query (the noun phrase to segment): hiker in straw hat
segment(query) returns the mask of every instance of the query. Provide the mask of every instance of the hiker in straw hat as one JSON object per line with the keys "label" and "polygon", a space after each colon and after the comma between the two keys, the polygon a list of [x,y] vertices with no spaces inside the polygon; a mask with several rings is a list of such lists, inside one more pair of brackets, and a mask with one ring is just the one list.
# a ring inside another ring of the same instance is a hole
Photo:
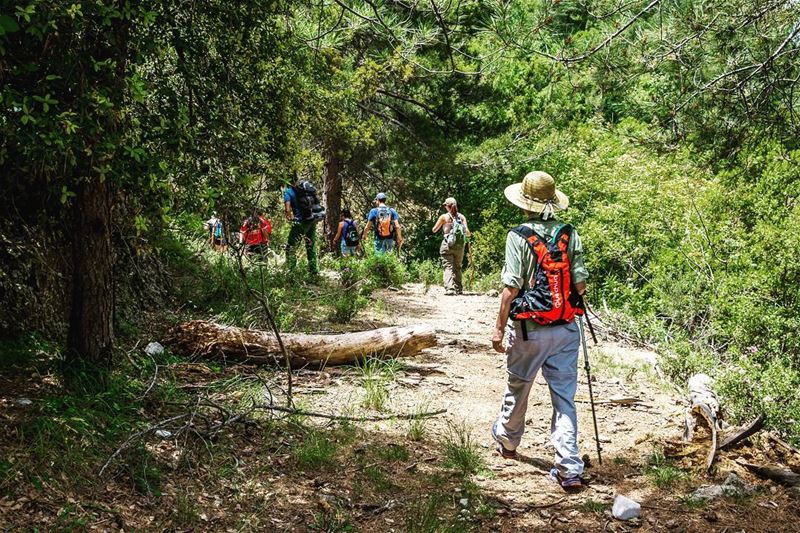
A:
{"label": "hiker in straw hat", "polygon": [[438,218],[432,229],[432,233],[437,233],[441,228],[443,232],[443,239],[439,251],[443,266],[443,279],[445,291],[445,295],[454,295],[463,293],[462,280],[462,269],[466,240],[470,235],[466,219],[463,214],[459,213],[456,198],[448,197],[442,205],[447,211]]}
{"label": "hiker in straw hat", "polygon": [[[526,175],[521,183],[512,184],[504,190],[506,198],[524,211],[527,221],[507,234],[505,260],[501,277],[504,287],[492,342],[494,350],[507,356],[507,383],[499,416],[491,429],[498,451],[505,458],[515,458],[525,427],[525,418],[529,393],[539,368],[548,384],[553,408],[551,427],[551,441],[555,449],[555,464],[549,475],[565,489],[580,488],[584,465],[577,444],[577,421],[574,397],[577,389],[577,363],[580,339],[578,326],[572,317],[554,320],[534,314],[535,320],[515,320],[508,325],[510,312],[519,309],[519,296],[533,294],[527,290],[533,286],[535,291],[543,288],[546,297],[553,294],[553,284],[548,277],[552,272],[544,273],[537,266],[546,253],[537,253],[533,243],[539,244],[538,250],[545,250],[548,242],[555,246],[554,235],[567,252],[568,264],[562,262],[562,268],[571,279],[571,291],[581,294],[585,292],[588,273],[583,262],[581,241],[577,231],[559,221],[555,215],[569,206],[569,198],[556,188],[554,179],[546,172],[536,171]],[[566,302],[570,293],[560,292]]]}

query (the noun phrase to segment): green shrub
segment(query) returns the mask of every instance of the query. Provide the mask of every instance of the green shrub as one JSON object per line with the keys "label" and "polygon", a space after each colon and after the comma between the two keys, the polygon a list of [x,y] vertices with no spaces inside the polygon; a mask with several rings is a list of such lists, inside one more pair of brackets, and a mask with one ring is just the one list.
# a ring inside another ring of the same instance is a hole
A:
{"label": "green shrub", "polygon": [[365,308],[369,303],[366,297],[362,296],[358,291],[354,293],[336,291],[326,297],[325,302],[330,308],[328,319],[333,322],[338,323],[346,323],[351,321],[359,311]]}
{"label": "green shrub", "polygon": [[441,285],[443,280],[443,271],[440,260],[428,259],[426,260],[413,262],[410,268],[409,277],[412,282],[422,283],[426,290],[433,285]]}
{"label": "green shrub", "polygon": [[479,276],[492,275],[497,277],[504,261],[506,237],[509,229],[495,218],[495,209],[489,209],[482,214],[487,221],[478,230],[474,230],[469,244],[472,266]]}
{"label": "green shrub", "polygon": [[360,273],[369,280],[372,287],[381,287],[385,288],[390,286],[399,287],[408,280],[408,273],[403,263],[402,263],[395,252],[381,255],[369,255],[360,263],[363,269]]}
{"label": "green shrub", "polygon": [[792,361],[784,357],[776,357],[768,362],[761,364],[743,356],[738,360],[720,368],[716,374],[716,386],[720,395],[724,398],[723,405],[734,421],[743,422],[752,419],[760,412],[767,416],[767,425],[783,432],[796,444],[800,443],[800,372],[793,367]]}

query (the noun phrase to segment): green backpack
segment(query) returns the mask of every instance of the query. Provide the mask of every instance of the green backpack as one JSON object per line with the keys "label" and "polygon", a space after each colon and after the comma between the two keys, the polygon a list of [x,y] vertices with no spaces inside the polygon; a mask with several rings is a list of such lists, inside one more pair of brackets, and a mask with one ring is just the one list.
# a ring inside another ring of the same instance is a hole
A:
{"label": "green backpack", "polygon": [[466,240],[466,231],[465,226],[460,216],[453,217],[453,225],[451,230],[445,237],[445,241],[450,248],[457,248],[464,247]]}

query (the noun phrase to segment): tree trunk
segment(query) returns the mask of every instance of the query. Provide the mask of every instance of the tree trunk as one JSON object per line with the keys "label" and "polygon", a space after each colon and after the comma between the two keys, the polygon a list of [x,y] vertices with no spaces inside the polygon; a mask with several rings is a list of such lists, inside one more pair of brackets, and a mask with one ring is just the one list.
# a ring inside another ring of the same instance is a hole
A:
{"label": "tree trunk", "polygon": [[97,369],[101,370],[110,368],[113,337],[113,271],[110,222],[111,218],[111,194],[107,182],[95,177],[80,184],[75,198],[72,234],[72,279],[71,306],[67,346],[67,362],[69,368],[76,371]]}
{"label": "tree trunk", "polygon": [[[112,364],[114,298],[113,259],[111,236],[112,196],[110,184],[93,167],[113,162],[117,155],[107,145],[118,147],[124,134],[122,109],[125,97],[127,61],[131,20],[124,17],[114,18],[108,28],[100,30],[100,34],[88,31],[83,37],[87,54],[79,80],[79,94],[84,95],[96,90],[105,94],[113,105],[113,110],[95,111],[100,134],[94,143],[91,157],[83,159],[73,175],[78,179],[74,201],[71,233],[72,255],[72,282],[65,376],[68,382],[79,375],[93,379],[88,384],[104,388],[106,375]],[[112,70],[96,69],[91,61],[108,61],[115,66]],[[126,2],[117,0],[114,7],[124,11]]]}
{"label": "tree trunk", "polygon": [[[352,333],[333,335],[281,334],[283,341],[289,352],[293,368],[308,367],[317,368],[332,365],[352,363],[369,356],[382,357],[394,357],[414,355],[423,349],[437,345],[435,331],[424,324],[408,327],[392,327]],[[164,341],[176,353],[197,357],[216,357],[262,364],[282,365],[283,357],[276,339],[272,333],[263,331],[246,329],[198,320],[182,324],[173,329]]]}
{"label": "tree trunk", "polygon": [[333,240],[335,236],[340,219],[342,199],[341,159],[333,149],[328,155],[325,165],[324,186],[324,197],[326,211],[324,229],[326,242],[330,250],[335,252],[336,250]]}

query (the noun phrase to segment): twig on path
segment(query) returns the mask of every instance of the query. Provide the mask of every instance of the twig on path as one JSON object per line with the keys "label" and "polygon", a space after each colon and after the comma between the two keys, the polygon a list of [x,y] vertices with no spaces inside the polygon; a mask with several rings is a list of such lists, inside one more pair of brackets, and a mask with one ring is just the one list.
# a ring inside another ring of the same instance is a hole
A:
{"label": "twig on path", "polygon": [[665,512],[693,513],[693,510],[683,509],[679,507],[673,508],[668,508],[647,504],[640,504],[641,507],[646,509],[657,510]]}
{"label": "twig on path", "polygon": [[284,344],[276,321],[268,300],[265,294],[263,272],[263,265],[259,264],[259,269],[261,288],[260,293],[254,289],[249,285],[246,271],[243,262],[243,250],[236,255],[239,272],[246,290],[256,301],[260,303],[266,315],[269,324],[275,336],[284,358],[286,372],[287,384],[286,393],[288,406],[293,405],[292,396],[292,377],[291,358],[288,350]]}
{"label": "twig on path", "polygon": [[101,477],[112,461],[123,451],[129,447],[132,442],[144,436],[161,428],[165,425],[175,421],[189,417],[191,413],[185,413],[161,421],[156,424],[136,433],[132,435],[112,454],[99,471],[98,476]]}
{"label": "twig on path", "polygon": [[154,373],[151,382],[147,388],[137,400],[141,401],[147,396],[154,386],[157,380],[158,374],[158,365],[153,357],[149,356],[154,366]]}
{"label": "twig on path", "polygon": [[322,418],[333,420],[340,420],[358,422],[385,421],[386,420],[411,420],[423,418],[430,418],[447,413],[447,409],[442,409],[434,411],[418,413],[408,413],[385,415],[362,417],[329,414],[302,410],[302,409],[289,408],[275,405],[257,405],[256,409],[262,409],[282,412],[294,415]]}
{"label": "twig on path", "polygon": [[516,512],[526,512],[537,509],[544,509],[556,506],[564,502],[567,499],[564,497],[560,498],[552,502],[540,504],[529,504],[518,507],[514,505],[514,503],[498,496],[489,496],[489,500],[499,504],[503,507]]}

